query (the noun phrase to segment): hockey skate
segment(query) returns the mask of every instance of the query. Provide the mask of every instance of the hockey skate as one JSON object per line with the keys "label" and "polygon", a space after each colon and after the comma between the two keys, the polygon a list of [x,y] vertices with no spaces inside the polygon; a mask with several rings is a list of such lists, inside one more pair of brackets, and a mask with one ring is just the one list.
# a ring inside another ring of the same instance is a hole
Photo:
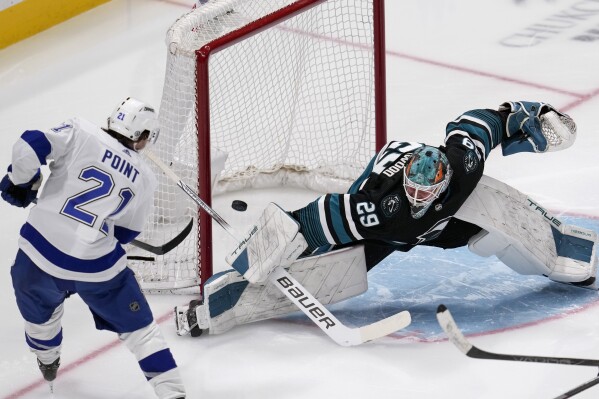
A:
{"label": "hockey skate", "polygon": [[50,364],[46,364],[42,363],[38,358],[37,360],[38,366],[44,378],[49,384],[50,391],[53,395],[54,391],[53,382],[56,378],[58,369],[60,365],[60,358],[58,358]]}
{"label": "hockey skate", "polygon": [[53,362],[52,363],[47,365],[42,363],[39,359],[37,359],[38,365],[39,368],[43,376],[46,381],[51,382],[55,380],[56,378],[58,369],[60,365],[60,357]]}
{"label": "hockey skate", "polygon": [[564,284],[574,286],[580,288],[597,291],[599,291],[599,285],[597,284],[596,277],[592,277],[580,282],[562,283]]}
{"label": "hockey skate", "polygon": [[188,305],[178,306],[174,307],[176,330],[178,335],[181,336],[189,334],[193,337],[198,337],[202,335],[203,331],[198,325],[196,309],[202,304],[202,300],[191,300]]}

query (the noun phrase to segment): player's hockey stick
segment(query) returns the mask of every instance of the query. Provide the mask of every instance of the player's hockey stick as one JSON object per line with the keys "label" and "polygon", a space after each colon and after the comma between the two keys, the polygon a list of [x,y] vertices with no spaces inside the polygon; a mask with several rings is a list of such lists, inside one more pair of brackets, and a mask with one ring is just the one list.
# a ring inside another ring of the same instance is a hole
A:
{"label": "player's hockey stick", "polygon": [[193,218],[191,218],[189,222],[183,230],[175,237],[166,243],[162,245],[156,246],[151,245],[147,243],[140,241],[134,239],[130,244],[147,251],[157,255],[163,255],[167,253],[173,249],[181,243],[188,235],[191,231],[193,226]]}
{"label": "player's hockey stick", "polygon": [[[331,338],[341,346],[351,346],[358,345],[371,340],[388,335],[407,326],[411,323],[411,317],[408,311],[403,311],[380,321],[358,328],[351,328],[344,325],[282,267],[277,267],[269,276],[269,281],[276,286],[282,292],[305,314]],[[238,235],[232,227],[217,213],[210,207],[161,160],[150,151],[146,150],[144,154],[151,160],[190,197],[193,201],[205,211],[228,233],[238,242],[247,242],[257,229],[252,230],[249,236],[240,240]]]}
{"label": "player's hockey stick", "polygon": [[502,354],[485,351],[471,344],[463,334],[455,322],[450,312],[445,305],[439,305],[437,312],[437,318],[439,323],[451,342],[467,356],[473,358],[482,359],[501,360],[526,362],[586,366],[592,366],[599,367],[599,360],[574,358],[552,357],[521,355]]}
{"label": "player's hockey stick", "polygon": [[[193,224],[193,217],[188,224],[178,235],[168,242],[164,244],[159,246],[155,246],[135,239],[130,242],[130,244],[137,247],[157,255],[161,255],[165,254],[173,249],[181,243],[187,236],[191,232]],[[147,258],[135,256],[131,256],[127,259],[154,260],[151,258]],[[33,199],[33,203],[37,203],[37,199]]]}
{"label": "player's hockey stick", "polygon": [[590,380],[554,398],[555,399],[565,399],[570,398],[579,393],[595,385],[599,384],[599,376],[597,376]]}
{"label": "player's hockey stick", "polygon": [[[482,350],[470,343],[460,330],[447,307],[441,304],[437,310],[437,318],[439,323],[451,342],[461,351],[469,357],[480,359],[501,360],[538,363],[589,366],[599,366],[599,360],[589,359],[552,357],[521,355],[500,354]],[[554,399],[564,399],[569,398],[595,385],[599,384],[599,376],[598,376],[580,385],[557,397]]]}

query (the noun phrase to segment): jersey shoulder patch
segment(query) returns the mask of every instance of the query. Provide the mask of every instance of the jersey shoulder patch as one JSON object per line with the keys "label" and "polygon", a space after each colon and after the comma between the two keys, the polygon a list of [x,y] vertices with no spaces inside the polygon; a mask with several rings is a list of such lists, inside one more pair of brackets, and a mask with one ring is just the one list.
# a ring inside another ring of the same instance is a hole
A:
{"label": "jersey shoulder patch", "polygon": [[73,128],[73,124],[65,122],[60,125],[56,127],[50,129],[51,131],[55,133],[59,133]]}
{"label": "jersey shoulder patch", "polygon": [[478,157],[474,151],[475,150],[469,150],[465,152],[463,159],[463,166],[466,173],[468,174],[478,169],[479,163]]}
{"label": "jersey shoulder patch", "polygon": [[394,215],[400,210],[401,204],[401,197],[396,193],[388,195],[383,198],[380,204],[381,209],[385,217],[390,218]]}

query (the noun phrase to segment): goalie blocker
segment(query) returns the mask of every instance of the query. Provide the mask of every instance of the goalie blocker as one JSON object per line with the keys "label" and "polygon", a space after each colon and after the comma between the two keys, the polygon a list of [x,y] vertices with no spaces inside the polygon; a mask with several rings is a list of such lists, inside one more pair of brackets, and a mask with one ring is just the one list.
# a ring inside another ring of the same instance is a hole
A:
{"label": "goalie blocker", "polygon": [[236,270],[243,273],[243,277],[251,283],[262,283],[266,281],[270,273],[277,267],[286,267],[296,260],[306,248],[307,244],[303,236],[299,231],[299,223],[275,203],[269,203],[256,223],[238,246],[227,256],[226,261]]}

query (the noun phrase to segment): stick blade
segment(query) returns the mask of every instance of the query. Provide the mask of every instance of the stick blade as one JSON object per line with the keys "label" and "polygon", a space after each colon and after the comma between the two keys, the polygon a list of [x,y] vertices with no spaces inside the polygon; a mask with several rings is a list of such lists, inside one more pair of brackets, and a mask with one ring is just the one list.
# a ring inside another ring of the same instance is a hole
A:
{"label": "stick blade", "polygon": [[389,317],[369,325],[360,328],[360,342],[358,344],[370,341],[388,335],[405,328],[411,324],[411,314],[407,311],[403,311]]}
{"label": "stick blade", "polygon": [[193,218],[191,218],[189,222],[183,230],[174,238],[169,242],[164,245],[162,249],[164,254],[171,251],[173,249],[177,246],[188,236],[192,229],[193,225]]}
{"label": "stick blade", "polygon": [[193,219],[192,217],[186,226],[178,235],[168,242],[163,245],[158,246],[154,246],[141,241],[136,240],[132,240],[131,244],[137,247],[156,255],[163,255],[169,252],[177,246],[188,236],[192,229],[193,225]]}
{"label": "stick blade", "polygon": [[457,326],[449,310],[445,305],[442,304],[438,307],[436,316],[439,323],[441,327],[447,335],[451,342],[461,351],[465,354],[468,355],[472,348],[472,344],[468,341],[460,330]]}

